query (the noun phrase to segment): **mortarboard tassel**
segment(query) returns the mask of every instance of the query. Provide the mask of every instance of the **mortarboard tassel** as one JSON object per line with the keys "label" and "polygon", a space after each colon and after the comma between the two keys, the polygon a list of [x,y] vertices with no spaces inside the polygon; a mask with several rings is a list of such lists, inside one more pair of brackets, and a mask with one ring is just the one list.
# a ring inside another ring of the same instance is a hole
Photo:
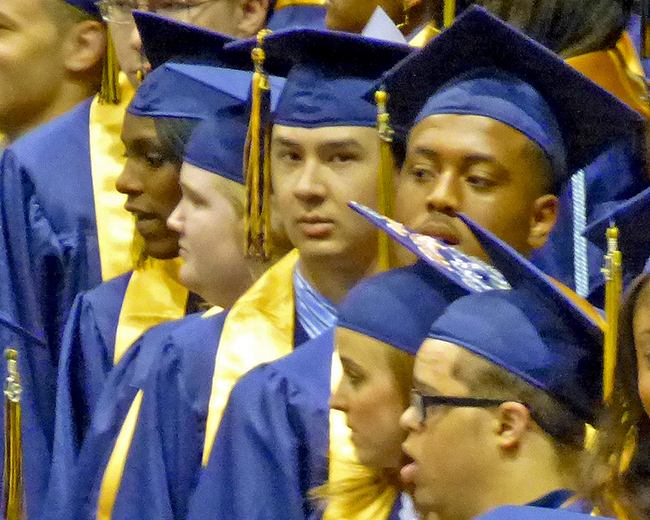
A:
{"label": "mortarboard tassel", "polygon": [[3,502],[6,520],[20,520],[24,519],[23,502],[23,474],[22,451],[21,416],[20,398],[22,390],[17,365],[17,350],[7,349],[5,353],[7,364],[7,375],[5,387],[5,421],[3,495]]}
{"label": "mortarboard tassel", "polygon": [[443,10],[443,27],[447,28],[452,25],[455,19],[456,11],[456,0],[445,0]]}
{"label": "mortarboard tassel", "polygon": [[269,117],[270,93],[268,80],[263,71],[263,66],[265,55],[263,48],[263,40],[271,32],[264,29],[257,34],[257,45],[251,53],[255,68],[252,80],[252,99],[250,120],[244,153],[244,171],[246,182],[246,197],[245,230],[246,241],[245,248],[247,255],[260,257],[265,260],[269,260],[271,251],[270,194],[270,162],[269,158],[270,130]]}
{"label": "mortarboard tassel", "polygon": [[101,86],[99,94],[99,101],[103,104],[119,104],[121,100],[121,91],[119,87],[119,64],[110,31],[109,29],[107,32],[107,44],[102,73]]}
{"label": "mortarboard tassel", "polygon": [[[394,133],[389,124],[389,115],[386,109],[388,94],[383,90],[379,90],[374,94],[377,106],[377,126],[380,138],[380,160],[378,190],[378,209],[380,213],[390,218],[394,216],[395,195],[394,190],[394,174],[395,166],[391,146]],[[380,270],[387,270],[391,268],[390,253],[390,239],[385,233],[379,232],[378,258]]]}
{"label": "mortarboard tassel", "polygon": [[605,403],[610,403],[613,392],[617,350],[618,318],[622,288],[622,256],[618,248],[618,228],[612,223],[607,231],[608,252],[605,256],[605,265],[602,270],[606,280],[605,297],[605,314],[607,325],[604,340],[603,363],[603,396]]}

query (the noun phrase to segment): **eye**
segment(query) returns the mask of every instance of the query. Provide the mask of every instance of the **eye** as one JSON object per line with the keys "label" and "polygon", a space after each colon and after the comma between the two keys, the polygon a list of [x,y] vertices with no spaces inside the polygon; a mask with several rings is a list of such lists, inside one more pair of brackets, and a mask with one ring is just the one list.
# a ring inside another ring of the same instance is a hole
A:
{"label": "eye", "polygon": [[334,163],[340,163],[342,164],[350,162],[355,161],[357,160],[357,156],[355,154],[342,152],[336,154],[331,157],[330,161]]}
{"label": "eye", "polygon": [[479,190],[488,190],[494,187],[497,183],[491,178],[485,174],[472,174],[467,175],[466,180],[467,184]]}
{"label": "eye", "polygon": [[159,153],[147,153],[144,158],[147,163],[148,167],[152,169],[159,169],[168,162],[168,159],[163,155]]}

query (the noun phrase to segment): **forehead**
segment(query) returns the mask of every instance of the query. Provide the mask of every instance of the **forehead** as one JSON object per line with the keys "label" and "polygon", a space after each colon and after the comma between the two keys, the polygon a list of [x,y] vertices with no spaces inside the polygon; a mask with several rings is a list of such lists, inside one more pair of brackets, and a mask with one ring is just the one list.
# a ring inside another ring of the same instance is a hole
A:
{"label": "forehead", "polygon": [[335,343],[340,356],[351,361],[364,368],[380,368],[388,364],[386,354],[393,347],[376,339],[352,330],[337,326],[335,336]]}
{"label": "forehead", "polygon": [[423,343],[416,356],[414,367],[414,378],[416,389],[419,385],[423,391],[431,391],[446,395],[462,395],[467,393],[467,387],[454,377],[455,367],[462,348],[457,345],[444,341],[427,338]]}
{"label": "forehead", "polygon": [[158,138],[158,134],[156,129],[155,122],[153,118],[135,116],[127,112],[125,115],[121,136],[124,143],[139,140],[143,140],[147,139],[154,140]]}
{"label": "forehead", "polygon": [[329,144],[346,143],[364,146],[372,146],[378,144],[379,140],[377,129],[365,127],[343,126],[314,128],[292,127],[280,125],[273,125],[272,138],[274,143],[293,144],[307,147],[319,146]]}
{"label": "forehead", "polygon": [[2,0],[0,3],[0,17],[5,17],[13,21],[21,21],[29,18],[32,22],[36,19],[43,20],[47,20],[51,19],[51,15],[50,4],[56,1],[63,1],[61,0]]}
{"label": "forehead", "polygon": [[433,153],[437,154],[454,153],[465,155],[476,155],[504,162],[520,159],[530,153],[534,143],[519,131],[497,120],[478,115],[437,114],[428,117],[418,123],[411,131],[408,142],[408,153]]}

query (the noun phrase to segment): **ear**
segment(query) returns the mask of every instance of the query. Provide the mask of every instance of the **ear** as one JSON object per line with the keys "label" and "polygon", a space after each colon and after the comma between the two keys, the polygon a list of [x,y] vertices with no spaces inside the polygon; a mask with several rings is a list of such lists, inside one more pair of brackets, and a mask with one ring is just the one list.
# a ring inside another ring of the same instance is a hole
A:
{"label": "ear", "polygon": [[528,410],[525,405],[515,402],[509,401],[501,404],[497,411],[497,424],[498,443],[503,450],[512,450],[518,448],[522,438],[527,430],[529,430],[533,424]]}
{"label": "ear", "polygon": [[66,38],[65,47],[66,54],[64,63],[67,70],[73,73],[85,73],[100,65],[106,51],[107,40],[106,27],[98,21],[88,20],[74,24],[69,30]]}
{"label": "ear", "polygon": [[237,27],[238,32],[240,37],[244,38],[252,36],[262,29],[265,23],[270,4],[269,0],[240,0],[242,16]]}
{"label": "ear", "polygon": [[558,198],[553,195],[547,194],[537,198],[533,203],[529,235],[527,241],[532,250],[537,249],[543,246],[556,222],[558,213]]}

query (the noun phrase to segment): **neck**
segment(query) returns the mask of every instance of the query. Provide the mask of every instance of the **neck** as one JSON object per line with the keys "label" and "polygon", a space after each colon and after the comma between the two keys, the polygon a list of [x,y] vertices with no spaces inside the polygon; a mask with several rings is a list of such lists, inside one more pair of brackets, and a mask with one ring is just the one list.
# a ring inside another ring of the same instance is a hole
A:
{"label": "neck", "polygon": [[299,267],[302,275],[320,294],[334,303],[339,303],[358,282],[365,277],[375,274],[378,269],[376,258],[364,263],[360,258],[358,261],[346,262],[336,259],[311,258],[301,256]]}
{"label": "neck", "polygon": [[7,143],[10,143],[34,129],[64,114],[89,97],[97,93],[97,88],[93,85],[83,82],[74,82],[70,81],[64,85],[56,92],[51,101],[47,104],[38,112],[27,115],[23,113],[13,121],[7,121],[0,130],[6,137]]}

